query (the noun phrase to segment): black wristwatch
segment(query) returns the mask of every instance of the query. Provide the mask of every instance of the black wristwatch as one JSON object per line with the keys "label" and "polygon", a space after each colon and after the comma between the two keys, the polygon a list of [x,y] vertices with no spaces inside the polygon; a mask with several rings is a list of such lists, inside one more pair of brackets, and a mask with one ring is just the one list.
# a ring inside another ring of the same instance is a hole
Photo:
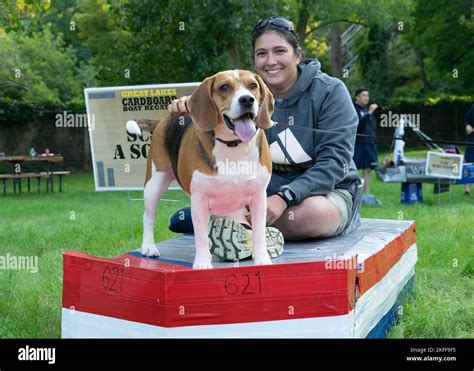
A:
{"label": "black wristwatch", "polygon": [[284,199],[288,206],[292,206],[296,204],[296,198],[293,192],[288,188],[283,188],[279,193],[278,191],[278,195]]}

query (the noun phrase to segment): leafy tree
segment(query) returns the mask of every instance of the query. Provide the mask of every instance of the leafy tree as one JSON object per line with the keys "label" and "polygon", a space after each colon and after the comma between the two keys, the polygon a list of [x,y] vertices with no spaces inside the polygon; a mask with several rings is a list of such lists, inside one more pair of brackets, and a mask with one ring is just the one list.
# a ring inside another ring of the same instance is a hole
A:
{"label": "leafy tree", "polygon": [[82,88],[93,72],[90,67],[83,65],[78,65],[74,49],[70,47],[65,47],[61,35],[54,36],[48,27],[42,31],[27,35],[23,32],[12,32],[8,33],[0,29],[0,43],[2,47],[0,51],[0,92],[1,96],[17,100],[43,102],[58,104],[82,100]]}
{"label": "leafy tree", "polygon": [[9,0],[2,0],[0,3],[0,26],[7,31],[18,30],[24,30],[31,24],[33,19],[36,17],[36,19],[40,18],[43,11],[48,9],[51,4],[49,2],[38,0],[21,0],[17,1]]}
{"label": "leafy tree", "polygon": [[135,83],[134,79],[128,80],[124,77],[126,67],[130,68],[128,62],[134,53],[133,49],[135,43],[131,33],[127,30],[123,20],[125,16],[120,1],[94,0],[87,0],[80,2],[79,9],[72,17],[79,42],[83,45],[84,53],[90,57],[90,61],[96,69],[97,73],[96,77],[99,85],[115,85],[120,84]]}
{"label": "leafy tree", "polygon": [[418,51],[426,70],[427,79],[432,84],[430,93],[441,94],[457,94],[461,95],[467,91],[472,94],[474,83],[474,35],[474,7],[471,1],[465,0],[415,0],[411,26],[406,38]]}
{"label": "leafy tree", "polygon": [[390,90],[392,87],[392,76],[390,72],[390,61],[388,57],[388,44],[391,38],[391,32],[381,25],[375,24],[369,28],[365,46],[363,50],[360,54],[360,70],[368,88],[371,92],[372,99],[377,100],[390,95]]}
{"label": "leafy tree", "polygon": [[[453,94],[462,95],[471,94],[474,81],[473,7],[469,0],[352,0],[288,0],[277,2],[266,0],[204,0],[199,2],[188,0],[0,0],[0,95],[22,100],[64,102],[83,99],[82,87],[198,81],[220,70],[232,68],[254,69],[251,42],[252,28],[256,20],[273,15],[287,16],[294,21],[307,55],[322,60],[324,71],[344,79],[351,91],[362,85],[371,90],[371,95],[381,103],[406,98],[424,98]],[[352,25],[363,26],[358,32],[353,32],[351,42],[344,45],[342,35]],[[343,69],[352,57],[356,57],[350,76],[342,76]],[[20,78],[15,75],[16,70],[22,71]]]}
{"label": "leafy tree", "polygon": [[258,18],[278,13],[278,6],[267,0],[259,2],[230,0],[220,1],[205,0],[198,2],[187,0],[168,1],[136,0],[118,2],[102,0],[87,0],[80,6],[80,12],[74,18],[78,26],[80,39],[93,51],[93,62],[100,70],[99,79],[107,84],[129,84],[198,81],[222,69],[235,68],[252,68],[251,35],[253,25]]}

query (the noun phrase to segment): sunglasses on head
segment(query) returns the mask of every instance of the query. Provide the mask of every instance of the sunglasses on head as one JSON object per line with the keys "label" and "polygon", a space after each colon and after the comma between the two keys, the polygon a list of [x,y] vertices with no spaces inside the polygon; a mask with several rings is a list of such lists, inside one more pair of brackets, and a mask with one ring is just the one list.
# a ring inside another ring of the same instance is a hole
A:
{"label": "sunglasses on head", "polygon": [[282,28],[288,30],[293,33],[294,33],[294,27],[293,22],[288,19],[284,17],[271,17],[269,18],[261,19],[257,21],[254,27],[253,32],[254,33],[270,24],[279,28]]}

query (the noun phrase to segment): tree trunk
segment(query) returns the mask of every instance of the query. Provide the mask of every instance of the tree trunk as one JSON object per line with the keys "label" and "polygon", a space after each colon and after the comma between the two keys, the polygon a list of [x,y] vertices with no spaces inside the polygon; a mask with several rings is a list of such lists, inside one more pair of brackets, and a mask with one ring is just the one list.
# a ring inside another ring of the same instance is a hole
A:
{"label": "tree trunk", "polygon": [[242,68],[241,64],[240,63],[240,55],[239,51],[238,46],[239,45],[235,44],[234,45],[227,49],[227,52],[229,57],[230,65],[234,68],[238,69]]}
{"label": "tree trunk", "polygon": [[308,0],[303,0],[301,6],[301,8],[299,12],[298,17],[296,28],[296,33],[299,35],[300,39],[300,43],[303,48],[305,44],[305,38],[306,30],[309,18],[308,4]]}
{"label": "tree trunk", "polygon": [[428,90],[432,87],[431,86],[427,78],[425,66],[422,53],[415,45],[412,45],[413,50],[419,67],[419,74],[422,85],[423,90]]}
{"label": "tree trunk", "polygon": [[341,43],[341,31],[338,24],[335,23],[331,25],[331,69],[333,77],[342,78],[342,68]]}

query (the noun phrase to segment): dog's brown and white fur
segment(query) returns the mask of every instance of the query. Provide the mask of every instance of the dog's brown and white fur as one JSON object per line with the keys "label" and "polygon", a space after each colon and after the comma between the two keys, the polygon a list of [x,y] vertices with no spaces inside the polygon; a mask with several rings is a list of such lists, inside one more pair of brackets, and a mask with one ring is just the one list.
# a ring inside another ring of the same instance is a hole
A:
{"label": "dog's brown and white fur", "polygon": [[[248,205],[251,215],[253,234],[253,260],[256,265],[272,264],[266,249],[265,236],[266,212],[267,205],[266,190],[271,174],[271,157],[268,144],[263,130],[272,126],[271,116],[273,109],[273,96],[259,76],[249,71],[233,70],[221,72],[208,78],[195,90],[190,99],[190,107],[191,119],[170,115],[160,120],[128,121],[127,130],[132,133],[141,134],[141,130],[153,131],[152,141],[148,158],[144,194],[145,210],[143,218],[144,229],[141,253],[147,256],[160,256],[154,241],[155,211],[162,194],[166,191],[173,179],[177,180],[185,191],[190,195],[192,219],[194,228],[196,253],[193,268],[198,269],[212,268],[208,242],[208,224],[210,215],[223,216],[236,212]],[[249,118],[256,127],[256,132],[251,139],[243,141],[235,146],[229,146],[215,138],[227,141],[240,140],[233,124],[240,123],[243,116]],[[238,162],[245,163],[254,171],[240,173],[227,173],[219,164],[229,164]]]}

